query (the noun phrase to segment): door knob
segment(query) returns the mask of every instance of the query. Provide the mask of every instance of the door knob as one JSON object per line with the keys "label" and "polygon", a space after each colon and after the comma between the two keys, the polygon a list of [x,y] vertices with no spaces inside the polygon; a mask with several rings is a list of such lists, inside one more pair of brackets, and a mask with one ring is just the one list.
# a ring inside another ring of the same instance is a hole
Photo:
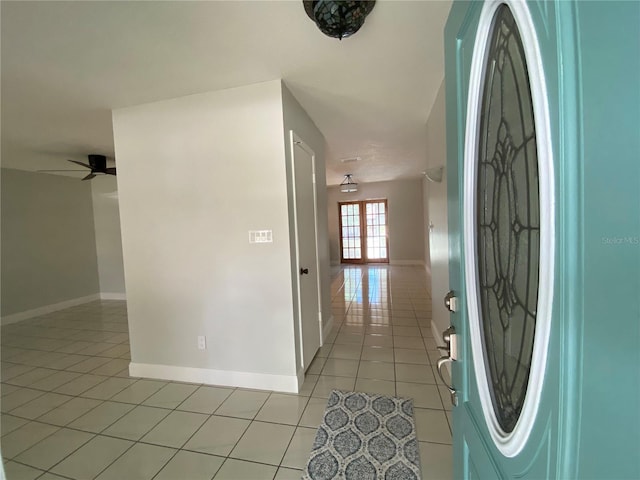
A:
{"label": "door knob", "polygon": [[308,268],[300,268],[300,275],[308,274],[309,272]]}
{"label": "door knob", "polygon": [[454,327],[451,326],[442,333],[443,340],[445,344],[444,346],[437,346],[438,349],[444,351],[445,355],[441,356],[437,361],[437,372],[440,379],[450,392],[452,404],[457,407],[457,393],[452,384],[448,383],[444,377],[443,370],[442,370],[445,364],[450,363],[457,360],[457,338]]}
{"label": "door knob", "polygon": [[453,361],[452,357],[446,356],[442,356],[437,361],[437,372],[440,379],[445,386],[449,391],[451,397],[451,401],[453,406],[457,406],[458,402],[457,393],[454,387],[445,380],[442,369],[445,364]]}

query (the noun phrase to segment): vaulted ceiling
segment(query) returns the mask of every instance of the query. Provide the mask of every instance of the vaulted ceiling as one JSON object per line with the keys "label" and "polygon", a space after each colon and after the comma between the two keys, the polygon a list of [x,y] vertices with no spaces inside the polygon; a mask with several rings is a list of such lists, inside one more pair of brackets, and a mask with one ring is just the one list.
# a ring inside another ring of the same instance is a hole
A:
{"label": "vaulted ceiling", "polygon": [[[426,151],[425,124],[443,76],[443,27],[450,8],[450,1],[378,1],[362,29],[354,36],[341,41],[324,36],[305,14],[301,0],[289,1],[230,1],[186,2],[180,1],[78,2],[1,2],[1,91],[2,166],[27,170],[68,168],[67,158],[84,160],[87,153],[114,154],[110,109],[282,78],[324,134],[328,142],[327,183],[338,184],[346,172],[354,173],[357,181],[366,182],[418,176],[424,168]],[[342,158],[360,157],[359,162],[343,164]]]}

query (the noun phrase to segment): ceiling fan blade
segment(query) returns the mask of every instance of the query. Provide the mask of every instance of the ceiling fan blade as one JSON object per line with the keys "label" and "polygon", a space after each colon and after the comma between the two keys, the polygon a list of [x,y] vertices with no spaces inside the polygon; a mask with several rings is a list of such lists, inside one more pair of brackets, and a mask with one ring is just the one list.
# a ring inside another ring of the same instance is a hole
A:
{"label": "ceiling fan blade", "polygon": [[69,159],[68,161],[82,166],[86,168],[91,169],[91,166],[88,165],[78,161],[72,160]]}
{"label": "ceiling fan blade", "polygon": [[116,168],[114,167],[109,167],[111,168],[106,168],[104,171],[105,174],[114,175],[116,175]]}
{"label": "ceiling fan blade", "polygon": [[88,174],[86,177],[85,176],[82,180],[82,181],[87,180],[89,180],[95,177],[96,175],[93,173]]}
{"label": "ceiling fan blade", "polygon": [[36,172],[75,172],[84,171],[86,170],[74,169],[66,169],[64,170],[36,170]]}

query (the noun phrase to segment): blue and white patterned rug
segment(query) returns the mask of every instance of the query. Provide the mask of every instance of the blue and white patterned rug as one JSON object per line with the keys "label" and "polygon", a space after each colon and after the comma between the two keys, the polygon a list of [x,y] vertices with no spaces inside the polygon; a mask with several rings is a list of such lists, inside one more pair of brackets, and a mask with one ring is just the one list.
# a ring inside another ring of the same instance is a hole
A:
{"label": "blue and white patterned rug", "polygon": [[421,480],[418,443],[416,438],[412,400],[379,395],[334,390],[331,394],[324,415],[323,421],[318,430],[303,476],[303,480],[328,480],[335,479],[358,480]]}

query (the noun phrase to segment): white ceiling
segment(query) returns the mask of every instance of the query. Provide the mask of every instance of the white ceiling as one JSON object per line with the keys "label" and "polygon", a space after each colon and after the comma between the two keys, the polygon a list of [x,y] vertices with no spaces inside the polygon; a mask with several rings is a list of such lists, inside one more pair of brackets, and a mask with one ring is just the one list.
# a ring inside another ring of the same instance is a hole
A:
{"label": "white ceiling", "polygon": [[[357,182],[368,182],[416,176],[425,168],[426,156],[425,124],[443,75],[443,30],[451,1],[378,1],[362,29],[354,36],[341,41],[324,36],[306,15],[300,0],[290,1],[268,1],[184,2],[180,1],[100,2],[81,1],[75,2],[1,2],[2,166],[27,170],[69,168],[66,158],[85,159],[88,153],[114,154],[110,109],[282,78],[324,134],[329,144],[327,183],[338,184],[345,173],[353,172]],[[341,158],[360,156],[359,162],[343,164]]]}

